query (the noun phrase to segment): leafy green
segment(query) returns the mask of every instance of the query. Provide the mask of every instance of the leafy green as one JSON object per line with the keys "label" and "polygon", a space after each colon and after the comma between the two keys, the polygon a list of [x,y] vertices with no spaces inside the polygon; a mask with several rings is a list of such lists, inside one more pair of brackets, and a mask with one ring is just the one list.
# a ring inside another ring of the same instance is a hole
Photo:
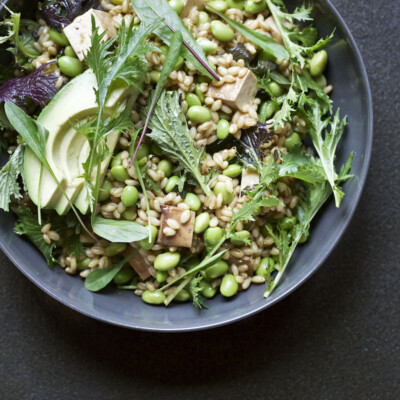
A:
{"label": "leafy green", "polygon": [[191,279],[190,283],[189,284],[189,291],[191,295],[194,307],[199,311],[204,308],[207,309],[208,307],[206,306],[204,297],[201,294],[202,289],[199,285],[203,278],[203,276],[199,274],[197,277]]}
{"label": "leafy green", "polygon": [[9,211],[9,205],[11,201],[11,197],[13,196],[17,199],[21,198],[20,187],[18,180],[19,176],[23,174],[23,146],[18,146],[14,153],[10,157],[8,162],[1,168],[0,173],[0,208],[7,212]]}
{"label": "leafy green", "polygon": [[[42,226],[38,223],[37,216],[33,214],[29,208],[25,207],[21,207],[16,210],[17,218],[17,223],[13,231],[19,235],[26,235],[31,240],[34,245],[38,248],[45,258],[49,266],[53,266],[56,261],[53,255],[54,250],[56,247],[55,241],[48,244],[44,241],[43,237],[43,233],[41,232]],[[47,222],[45,220],[43,224],[44,226]]]}
{"label": "leafy green", "polygon": [[204,147],[197,149],[190,135],[186,120],[179,102],[179,92],[168,92],[164,91],[159,100],[149,124],[152,131],[148,136],[153,140],[170,159],[178,163],[186,172],[191,174],[199,184],[206,195],[210,196],[212,192],[208,185],[207,177],[202,175],[200,171],[200,165],[205,156],[205,151]]}
{"label": "leafy green", "polygon": [[94,223],[92,225],[93,230],[97,235],[110,241],[111,242],[116,242],[129,243],[137,241],[144,239],[148,237],[148,230],[141,225],[135,222],[131,221],[108,219],[96,216]]}
{"label": "leafy green", "polygon": [[212,79],[213,77],[207,69],[212,71],[212,67],[208,62],[205,54],[201,47],[179,17],[177,13],[173,10],[166,0],[132,0],[131,2],[134,9],[141,21],[147,24],[158,24],[163,18],[166,23],[157,26],[154,32],[168,47],[171,43],[173,32],[170,28],[176,31],[180,31],[182,35],[185,46],[181,47],[181,55],[188,61],[195,66],[198,71]]}

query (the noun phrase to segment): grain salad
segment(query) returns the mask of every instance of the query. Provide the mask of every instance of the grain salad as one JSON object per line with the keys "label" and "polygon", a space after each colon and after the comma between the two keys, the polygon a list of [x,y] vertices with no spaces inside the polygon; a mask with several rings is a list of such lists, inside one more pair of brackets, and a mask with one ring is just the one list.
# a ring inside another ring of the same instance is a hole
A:
{"label": "grain salad", "polygon": [[289,12],[281,0],[151,0],[72,0],[45,0],[39,4],[37,21],[23,20],[19,13],[8,10],[9,18],[1,22],[8,30],[1,43],[7,42],[14,59],[12,69],[4,69],[0,91],[1,147],[9,152],[9,160],[0,171],[0,207],[6,211],[12,210],[17,216],[15,232],[28,237],[42,253],[50,266],[59,265],[67,274],[83,277],[85,288],[96,293],[109,285],[118,290],[129,290],[149,304],[158,305],[191,301],[197,309],[207,308],[206,301],[219,294],[229,299],[254,285],[265,285],[265,298],[271,294],[280,281],[297,245],[306,245],[312,219],[332,194],[338,208],[345,194],[340,186],[349,178],[353,154],[340,169],[334,163],[337,146],[347,123],[328,97],[333,89],[324,74],[327,69],[330,37],[320,39],[310,17],[312,7],[304,6]]}

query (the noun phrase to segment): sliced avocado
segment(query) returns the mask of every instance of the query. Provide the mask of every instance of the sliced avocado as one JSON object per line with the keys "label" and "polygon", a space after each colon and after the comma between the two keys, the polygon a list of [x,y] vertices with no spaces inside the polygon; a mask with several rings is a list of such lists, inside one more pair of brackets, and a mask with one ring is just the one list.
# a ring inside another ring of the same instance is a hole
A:
{"label": "sliced avocado", "polygon": [[[86,213],[88,209],[88,201],[84,179],[80,177],[83,173],[82,163],[86,161],[89,153],[89,146],[86,138],[71,126],[71,122],[76,123],[83,121],[96,115],[98,111],[94,89],[98,86],[93,71],[89,70],[74,79],[61,90],[57,94],[53,99],[43,110],[38,118],[39,122],[50,132],[46,144],[46,157],[52,169],[59,181],[68,199],[64,195],[59,187],[31,150],[26,150],[24,158],[24,165],[25,179],[29,195],[33,202],[43,208],[54,208],[60,215],[64,214],[69,210],[71,202],[75,202],[81,212]],[[126,103],[126,99],[132,97],[136,98],[135,92],[131,89],[127,90],[122,84],[117,84],[112,90],[107,101],[105,113],[107,117],[119,111]],[[119,132],[109,135],[107,142],[111,155],[119,139]],[[110,160],[102,162],[101,176],[104,177]]]}

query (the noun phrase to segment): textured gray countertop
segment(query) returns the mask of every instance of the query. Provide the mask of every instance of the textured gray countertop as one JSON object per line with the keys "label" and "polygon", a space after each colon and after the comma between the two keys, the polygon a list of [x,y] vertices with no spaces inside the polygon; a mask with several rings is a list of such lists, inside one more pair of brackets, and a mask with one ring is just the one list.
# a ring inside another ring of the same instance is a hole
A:
{"label": "textured gray countertop", "polygon": [[245,321],[215,330],[186,334],[153,334],[119,329],[87,318],[63,306],[40,291],[19,272],[4,255],[0,256],[1,273],[0,300],[0,399],[8,400],[37,399],[194,399],[220,398],[235,399],[400,399],[400,280],[399,255],[400,212],[399,207],[400,184],[399,123],[399,40],[400,2],[386,0],[333,0],[334,4],[350,28],[359,46],[368,70],[373,93],[375,125],[374,146],[369,177],[355,217],[343,238],[323,267],[297,291],[275,306]]}

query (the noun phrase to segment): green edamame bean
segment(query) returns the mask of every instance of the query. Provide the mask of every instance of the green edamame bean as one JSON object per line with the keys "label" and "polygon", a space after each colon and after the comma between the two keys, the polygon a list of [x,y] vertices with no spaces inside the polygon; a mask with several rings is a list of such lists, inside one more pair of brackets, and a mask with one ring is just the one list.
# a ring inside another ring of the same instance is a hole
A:
{"label": "green edamame bean", "polygon": [[235,178],[241,175],[242,171],[242,167],[238,164],[232,164],[228,166],[223,172],[224,175],[229,177],[231,178]]}
{"label": "green edamame bean", "polygon": [[126,186],[123,190],[121,196],[121,200],[123,204],[127,207],[135,205],[137,203],[139,196],[138,190],[133,186]]}
{"label": "green edamame bean", "polygon": [[208,108],[207,108],[203,106],[193,106],[188,109],[187,115],[190,120],[195,123],[200,123],[200,124],[211,120],[211,114]]}
{"label": "green edamame bean", "polygon": [[66,46],[64,50],[64,51],[65,56],[74,57],[72,58],[77,58],[77,56],[73,48],[71,47],[73,46]]}
{"label": "green edamame bean", "polygon": [[143,292],[142,296],[142,300],[146,303],[153,305],[162,305],[166,298],[166,296],[163,292],[159,291],[152,292],[148,290],[147,290]]}
{"label": "green edamame bean", "polygon": [[105,255],[109,257],[111,257],[120,254],[126,250],[127,246],[127,244],[125,243],[110,243],[105,249]]}
{"label": "green edamame bean", "polygon": [[184,6],[183,0],[169,0],[169,4],[175,11],[178,15],[180,14]]}
{"label": "green edamame bean", "polygon": [[272,94],[274,97],[278,97],[282,95],[284,91],[283,87],[276,82],[272,81],[268,84],[269,89],[270,89]]}
{"label": "green edamame bean", "polygon": [[201,102],[199,98],[196,94],[192,93],[188,93],[185,98],[185,99],[187,103],[189,108],[196,105],[201,106],[202,103]]}
{"label": "green edamame bean", "polygon": [[187,290],[183,289],[175,296],[174,301],[183,302],[185,302],[189,300],[191,296],[190,297],[190,293]]}
{"label": "green edamame bean", "polygon": [[260,107],[259,114],[259,118],[260,122],[265,123],[268,119],[272,117],[275,112],[277,111],[277,107],[275,102],[271,100],[262,103]]}
{"label": "green edamame bean", "polygon": [[159,49],[160,49],[160,55],[162,55],[167,56],[169,49],[169,47],[165,45],[161,45]]}
{"label": "green edamame bean", "polygon": [[205,298],[209,299],[215,296],[216,292],[217,292],[217,288],[213,288],[211,284],[209,282],[202,280],[201,282],[200,280],[199,286],[201,289],[201,293]]}
{"label": "green edamame bean", "polygon": [[319,75],[319,76],[315,78],[315,81],[320,88],[323,89],[326,85],[327,87],[327,81],[326,77],[323,74]]}
{"label": "green edamame bean", "polygon": [[160,148],[157,144],[153,143],[151,146],[151,153],[157,156],[162,156],[163,154],[162,150]]}
{"label": "green edamame bean", "polygon": [[200,84],[198,84],[200,83],[196,84],[195,89],[195,93],[199,99],[202,105],[204,103],[205,97],[204,92],[202,92],[200,88]]}
{"label": "green edamame bean", "polygon": [[164,159],[159,162],[157,166],[158,170],[163,171],[166,177],[170,177],[172,173],[173,166],[171,161]]}
{"label": "green edamame bean", "polygon": [[237,292],[239,287],[233,274],[228,274],[223,277],[220,287],[220,290],[221,294],[225,297],[230,297],[234,296]]}
{"label": "green edamame bean", "polygon": [[169,178],[167,184],[164,189],[166,193],[170,193],[175,187],[180,178],[177,176],[173,176]]}
{"label": "green edamame bean", "polygon": [[244,0],[226,0],[226,2],[228,6],[229,9],[233,8],[236,9],[243,10],[244,8]]}
{"label": "green edamame bean", "polygon": [[228,264],[224,261],[223,260],[219,260],[212,265],[207,268],[206,268],[205,272],[208,278],[211,279],[215,279],[227,273],[229,268]]}
{"label": "green edamame bean", "polygon": [[108,179],[104,179],[103,183],[99,191],[98,201],[102,202],[108,200],[110,196],[110,191],[113,186],[113,185]]}
{"label": "green edamame bean", "polygon": [[264,0],[262,0],[258,2],[256,2],[252,0],[246,0],[244,6],[244,10],[248,13],[252,14],[256,14],[266,9],[267,7],[266,1]]}
{"label": "green edamame bean", "polygon": [[122,213],[122,217],[126,220],[133,221],[137,215],[136,212],[137,211],[136,206],[131,206],[133,207],[127,207],[125,211]]}
{"label": "green edamame bean", "polygon": [[227,25],[218,20],[215,20],[211,22],[211,31],[214,37],[218,40],[222,42],[226,42],[231,41],[234,37],[234,31]]}
{"label": "green edamame bean", "polygon": [[186,197],[185,198],[184,203],[187,204],[192,211],[196,211],[200,209],[201,205],[201,202],[199,197],[195,194],[191,193],[187,193]]}
{"label": "green edamame bean", "polygon": [[327,66],[328,56],[327,52],[324,50],[322,50],[314,54],[310,62],[310,72],[313,77],[316,77],[322,74]]}
{"label": "green edamame bean", "polygon": [[207,13],[203,11],[200,11],[198,16],[198,20],[197,25],[198,26],[202,24],[207,23],[209,21],[209,17]]}
{"label": "green edamame bean", "polygon": [[139,241],[139,246],[146,250],[150,250],[154,245],[158,234],[158,228],[155,226],[151,225],[150,231],[151,229],[150,236],[150,242],[148,237]]}
{"label": "green edamame bean", "polygon": [[82,62],[78,59],[73,57],[65,56],[63,56],[59,58],[57,63],[59,67],[61,72],[65,75],[69,77],[75,77],[83,72],[84,68],[84,66]]}
{"label": "green edamame bean", "polygon": [[197,41],[198,43],[206,54],[210,54],[214,52],[217,48],[218,47],[216,43],[211,41],[211,40],[204,38],[199,38]]}
{"label": "green edamame bean", "polygon": [[132,280],[134,276],[134,272],[132,268],[129,266],[125,266],[117,273],[113,279],[113,282],[118,285],[122,285],[127,283],[131,281]]}
{"label": "green edamame bean", "polygon": [[152,83],[158,83],[161,73],[160,71],[154,70],[149,73],[150,77]]}
{"label": "green edamame bean", "polygon": [[144,143],[143,142],[140,146],[139,150],[138,150],[136,158],[137,160],[141,160],[143,158],[148,156],[150,151],[149,146],[148,144]]}
{"label": "green edamame bean", "polygon": [[248,239],[250,236],[251,235],[249,231],[245,230],[237,232],[236,233],[234,238],[233,236],[230,240],[233,245],[241,245],[245,243],[244,239],[245,240]]}
{"label": "green edamame bean", "polygon": [[214,187],[214,192],[217,197],[220,194],[222,194],[223,200],[223,204],[230,204],[234,198],[234,194],[232,191],[232,193],[228,191],[224,182],[217,182],[217,183]]}
{"label": "green edamame bean", "polygon": [[221,228],[219,227],[210,227],[205,231],[204,236],[204,240],[208,246],[212,247],[218,244],[221,240],[223,236],[223,232]]}
{"label": "green edamame bean", "polygon": [[265,258],[262,258],[258,267],[256,271],[256,275],[258,276],[262,276],[266,278],[269,277],[274,268],[275,264],[274,260],[272,258],[268,257],[263,257]]}
{"label": "green edamame bean", "polygon": [[[228,9],[228,5],[225,1],[221,0],[215,0],[208,2],[207,5],[211,7],[217,11],[223,13]],[[206,6],[207,10],[208,10],[212,12],[213,11],[211,8],[207,7]]]}
{"label": "green edamame bean", "polygon": [[77,263],[77,267],[78,271],[82,271],[88,268],[89,268],[89,264],[91,261],[91,259],[89,258],[85,258],[85,259],[80,261]]}
{"label": "green edamame bean", "polygon": [[124,181],[130,178],[130,176],[125,168],[121,165],[117,165],[117,166],[112,167],[110,172],[114,179],[115,179],[120,182],[126,182]]}
{"label": "green edamame bean", "polygon": [[302,142],[301,139],[300,135],[296,132],[295,132],[285,139],[284,146],[289,150],[291,150],[296,147],[300,146]]}
{"label": "green edamame bean", "polygon": [[161,283],[165,282],[168,276],[168,273],[165,271],[157,271],[156,274],[156,278],[157,282]]}
{"label": "green edamame bean", "polygon": [[279,225],[282,229],[287,230],[287,231],[292,229],[296,223],[297,222],[297,218],[295,217],[284,217],[279,223]]}
{"label": "green edamame bean", "polygon": [[69,41],[64,32],[59,32],[55,29],[54,28],[50,28],[49,33],[50,39],[57,44],[61,46],[67,46],[70,44]]}
{"label": "green edamame bean", "polygon": [[229,135],[229,129],[230,125],[228,121],[225,119],[220,119],[217,125],[217,135],[218,139],[222,140],[226,139]]}
{"label": "green edamame bean", "polygon": [[121,153],[119,153],[113,157],[111,163],[111,168],[122,164],[121,155]]}
{"label": "green edamame bean", "polygon": [[198,234],[202,233],[202,232],[208,228],[210,220],[210,215],[206,212],[204,212],[200,214],[195,218],[194,228],[194,232]]}
{"label": "green edamame bean", "polygon": [[184,59],[182,56],[179,56],[177,61],[174,67],[174,70],[178,70],[181,69],[183,65],[185,60]]}
{"label": "green edamame bean", "polygon": [[181,256],[180,253],[164,252],[166,253],[159,254],[156,258],[154,262],[154,268],[159,271],[167,271],[175,267],[179,264]]}

